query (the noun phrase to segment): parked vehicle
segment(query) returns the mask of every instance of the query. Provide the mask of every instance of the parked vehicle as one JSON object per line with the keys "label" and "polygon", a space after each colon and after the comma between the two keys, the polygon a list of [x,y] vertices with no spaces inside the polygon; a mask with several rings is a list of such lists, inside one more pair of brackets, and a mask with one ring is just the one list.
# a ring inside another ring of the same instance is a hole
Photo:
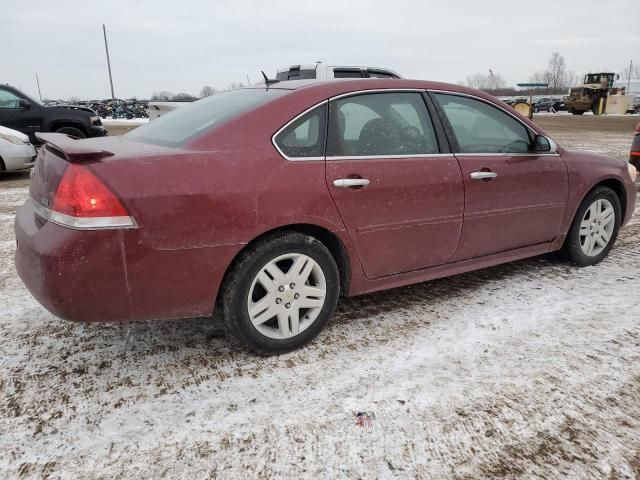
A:
{"label": "parked vehicle", "polygon": [[322,81],[341,78],[401,78],[401,76],[392,70],[384,68],[361,66],[339,66],[327,65],[321,62],[314,63],[316,64],[298,65],[293,65],[289,67],[282,68],[277,71],[276,80],[282,81],[291,80],[315,80]]}
{"label": "parked vehicle", "polygon": [[[569,112],[576,115],[581,115],[587,111],[592,111],[594,115],[604,113],[604,109],[606,105],[606,98],[608,94],[616,94],[622,92],[622,88],[613,87],[614,81],[618,79],[619,75],[612,73],[591,73],[584,76],[583,84],[570,89],[569,97],[565,102]],[[603,110],[601,110],[601,99],[603,99],[602,106]]]}
{"label": "parked vehicle", "polygon": [[36,156],[36,151],[34,147],[30,142],[27,136],[20,132],[15,130],[0,126],[0,172],[13,172],[25,170],[29,170],[34,164]]}
{"label": "parked vehicle", "polygon": [[554,113],[563,109],[564,107],[564,101],[556,98],[549,98],[545,97],[533,102],[533,110],[535,114],[542,111],[547,112]]}
{"label": "parked vehicle", "polygon": [[273,354],[297,348],[316,337],[330,319],[340,295],[350,296],[429,280],[555,251],[578,265],[594,265],[612,249],[620,226],[630,220],[636,202],[635,169],[627,162],[594,153],[567,150],[557,145],[540,128],[492,96],[460,85],[397,79],[320,82],[284,82],[221,93],[190,104],[119,137],[77,140],[58,134],[37,134],[46,144],[38,155],[27,204],[19,208],[15,222],[17,272],[36,299],[57,316],[78,321],[169,319],[219,314],[231,335],[255,351]]}
{"label": "parked vehicle", "polygon": [[[314,64],[302,65],[294,65],[279,69],[274,80],[280,81],[295,80],[312,80],[323,81],[341,78],[401,78],[399,74],[389,69],[383,68],[360,66],[336,66],[326,65],[320,62]],[[148,118],[152,120],[187,104],[184,102],[161,102],[155,101],[149,103],[147,110]]]}
{"label": "parked vehicle", "polygon": [[542,111],[550,111],[554,104],[554,99],[550,98],[542,98],[538,100],[533,102],[533,109],[534,113],[536,113]]}
{"label": "parked vehicle", "polygon": [[44,106],[22,92],[8,85],[0,85],[0,125],[17,130],[27,135],[33,143],[38,143],[35,132],[54,132],[67,134],[79,138],[104,136],[107,132],[102,126],[99,116],[92,110],[86,107],[70,105],[62,106]]}
{"label": "parked vehicle", "polygon": [[640,123],[637,123],[635,130],[635,135],[632,143],[629,162],[634,165],[636,169],[640,170]]}

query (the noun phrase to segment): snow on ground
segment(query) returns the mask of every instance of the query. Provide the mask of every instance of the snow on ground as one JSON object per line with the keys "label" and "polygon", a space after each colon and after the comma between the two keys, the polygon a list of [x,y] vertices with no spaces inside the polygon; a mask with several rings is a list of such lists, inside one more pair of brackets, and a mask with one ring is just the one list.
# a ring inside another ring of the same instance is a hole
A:
{"label": "snow on ground", "polygon": [[[257,357],[228,343],[208,320],[151,323],[82,325],[58,320],[39,306],[22,286],[14,270],[13,212],[27,196],[26,179],[0,181],[0,478],[128,479],[133,478],[421,478],[446,479],[527,478],[640,479],[640,311],[635,300],[640,289],[640,215],[635,216],[609,257],[598,266],[578,269],[547,256],[450,278],[345,300],[325,332],[307,348],[280,357]],[[576,136],[558,140],[610,153],[620,148],[612,138]],[[356,426],[352,411],[371,411],[376,417],[371,427]]]}

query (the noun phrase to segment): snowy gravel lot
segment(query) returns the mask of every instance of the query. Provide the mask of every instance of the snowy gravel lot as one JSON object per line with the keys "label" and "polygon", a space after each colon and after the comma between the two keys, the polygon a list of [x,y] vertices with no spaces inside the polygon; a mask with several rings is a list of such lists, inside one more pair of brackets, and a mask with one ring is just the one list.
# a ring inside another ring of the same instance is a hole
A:
{"label": "snowy gravel lot", "polygon": [[[81,325],[58,320],[38,305],[21,285],[13,265],[14,243],[12,225],[15,209],[27,196],[28,176],[0,178],[0,479],[27,478],[75,479],[184,478],[449,478],[460,479],[511,478],[640,479],[640,307],[640,214],[623,230],[611,255],[598,266],[578,269],[547,256],[437,281],[344,300],[326,331],[308,348],[279,357],[261,358],[229,345],[208,320],[151,323]],[[598,135],[568,131],[555,136],[561,143],[626,158],[631,139],[628,133],[608,132]],[[353,411],[374,412],[372,427],[356,426]]]}

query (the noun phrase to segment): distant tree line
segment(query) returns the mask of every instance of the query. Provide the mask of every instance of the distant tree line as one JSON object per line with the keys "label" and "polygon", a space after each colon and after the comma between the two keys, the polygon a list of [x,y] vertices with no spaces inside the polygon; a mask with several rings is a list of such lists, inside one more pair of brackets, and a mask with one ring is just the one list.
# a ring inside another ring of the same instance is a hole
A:
{"label": "distant tree line", "polygon": [[209,86],[204,86],[200,92],[199,97],[185,93],[181,93],[175,94],[169,91],[154,91],[150,98],[151,101],[193,101],[202,98],[214,95],[221,92],[242,88],[246,85],[241,82],[232,82],[225,88],[221,89]]}
{"label": "distant tree line", "polygon": [[[532,74],[525,83],[545,83],[549,86],[545,88],[537,88],[533,90],[533,94],[565,94],[571,87],[581,83],[581,78],[573,71],[567,69],[566,63],[564,57],[557,52],[553,52],[547,63],[546,69],[538,71]],[[523,90],[507,86],[504,77],[499,73],[489,70],[489,74],[477,73],[469,76],[464,84],[470,87],[491,93],[495,95],[523,95]]]}

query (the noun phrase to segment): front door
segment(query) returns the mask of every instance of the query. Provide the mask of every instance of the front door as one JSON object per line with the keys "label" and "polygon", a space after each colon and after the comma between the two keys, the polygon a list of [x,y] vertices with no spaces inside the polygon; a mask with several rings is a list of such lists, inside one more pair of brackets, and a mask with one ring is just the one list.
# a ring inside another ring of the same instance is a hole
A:
{"label": "front door", "polygon": [[8,90],[4,89],[0,86],[0,125],[16,130],[20,131],[28,135],[33,136],[33,132],[40,131],[42,123],[41,118],[40,106],[31,103],[28,107],[20,105],[20,101],[25,99]]}
{"label": "front door", "polygon": [[502,110],[482,100],[458,95],[437,93],[433,96],[444,114],[457,143],[456,155],[460,163],[465,187],[465,215],[459,247],[453,260],[461,260],[551,241],[560,233],[561,222],[568,198],[568,177],[565,163],[557,153],[537,154],[531,151],[532,134],[525,125]]}
{"label": "front door", "polygon": [[441,154],[433,125],[421,92],[394,92],[384,93],[365,93],[340,98],[330,102],[326,162],[326,176],[328,187],[354,245],[367,277],[375,278],[447,263],[456,251],[462,225],[464,202],[463,182],[458,162],[452,154]]}

